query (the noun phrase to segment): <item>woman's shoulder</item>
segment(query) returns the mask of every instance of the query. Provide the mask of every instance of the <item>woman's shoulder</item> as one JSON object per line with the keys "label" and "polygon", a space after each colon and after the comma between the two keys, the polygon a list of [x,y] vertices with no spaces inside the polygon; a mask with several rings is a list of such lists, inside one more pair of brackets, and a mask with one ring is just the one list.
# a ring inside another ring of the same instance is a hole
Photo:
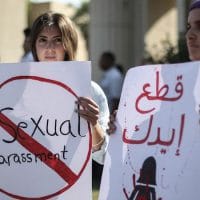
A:
{"label": "woman's shoulder", "polygon": [[105,94],[102,89],[96,82],[92,81],[91,82],[91,94],[93,99],[97,100],[97,99],[101,101],[106,99],[107,101]]}
{"label": "woman's shoulder", "polygon": [[101,93],[105,94],[104,93],[102,89],[96,82],[92,81],[91,80],[91,84],[92,92],[101,94]]}

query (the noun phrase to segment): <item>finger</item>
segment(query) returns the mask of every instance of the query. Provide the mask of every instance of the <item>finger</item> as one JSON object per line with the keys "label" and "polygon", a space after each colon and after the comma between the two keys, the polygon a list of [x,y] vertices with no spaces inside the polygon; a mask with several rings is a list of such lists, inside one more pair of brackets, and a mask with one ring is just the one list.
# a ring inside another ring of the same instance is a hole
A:
{"label": "finger", "polygon": [[109,121],[108,126],[107,132],[111,134],[112,133],[116,130],[116,125],[114,123],[110,123]]}
{"label": "finger", "polygon": [[97,103],[90,98],[84,97],[79,97],[78,100],[78,102],[84,105],[92,105],[94,107],[98,108],[100,107],[96,104]]}
{"label": "finger", "polygon": [[109,129],[114,130],[116,130],[116,125],[113,123],[108,123],[108,125]]}
{"label": "finger", "polygon": [[77,110],[79,114],[91,117],[97,118],[100,116],[97,114],[93,114],[95,113],[88,111],[90,110],[80,109],[78,110]]}
{"label": "finger", "polygon": [[116,117],[117,113],[117,110],[118,109],[114,110],[112,114],[114,114],[112,115]]}
{"label": "finger", "polygon": [[99,107],[97,106],[93,106],[93,104],[90,104],[86,101],[80,101],[79,104],[80,105],[86,110],[87,110],[95,114],[99,114]]}
{"label": "finger", "polygon": [[94,115],[93,113],[89,112],[86,110],[78,110],[79,115],[83,118],[88,121],[93,125],[95,125],[97,122],[99,118],[99,115]]}
{"label": "finger", "polygon": [[113,124],[116,120],[116,116],[112,114],[111,114],[109,118],[110,118],[110,122],[113,122]]}
{"label": "finger", "polygon": [[78,104],[84,109],[81,109],[80,107],[77,109],[82,110],[86,110],[84,111],[89,112],[93,115],[99,115],[99,109],[97,108],[91,107],[93,106],[89,105],[85,104],[87,105]]}
{"label": "finger", "polygon": [[111,127],[113,128],[109,127],[110,128],[106,130],[107,134],[110,135],[114,133],[116,129],[116,127]]}

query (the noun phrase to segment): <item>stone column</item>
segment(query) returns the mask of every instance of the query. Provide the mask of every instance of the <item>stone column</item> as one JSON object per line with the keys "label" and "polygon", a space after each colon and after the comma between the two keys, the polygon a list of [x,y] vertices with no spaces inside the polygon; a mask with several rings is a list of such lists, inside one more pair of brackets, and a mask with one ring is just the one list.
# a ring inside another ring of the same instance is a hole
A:
{"label": "stone column", "polygon": [[186,19],[186,1],[184,0],[176,0],[176,3],[178,11],[178,29],[179,35],[181,35],[185,33],[186,29],[187,22]]}
{"label": "stone column", "polygon": [[132,63],[132,59],[134,52],[132,51],[133,41],[133,11],[133,7],[134,1],[130,0],[92,0],[90,4],[90,15],[91,19],[90,28],[90,40],[89,44],[90,52],[90,59],[92,60],[93,68],[93,76],[94,80],[99,80],[101,73],[98,66],[98,62],[99,58],[103,51],[112,51],[116,55],[117,61],[126,67]]}
{"label": "stone column", "polygon": [[132,14],[133,25],[132,34],[132,49],[129,50],[132,50],[132,57],[131,61],[132,65],[136,66],[137,65],[141,65],[144,55],[145,44],[144,40],[147,29],[148,21],[148,7],[147,0],[135,0],[134,3]]}
{"label": "stone column", "polygon": [[18,62],[23,53],[22,47],[24,38],[23,31],[23,30],[27,25],[27,2],[29,1],[23,0],[0,0],[0,25],[1,29],[0,34],[0,61],[3,62]]}

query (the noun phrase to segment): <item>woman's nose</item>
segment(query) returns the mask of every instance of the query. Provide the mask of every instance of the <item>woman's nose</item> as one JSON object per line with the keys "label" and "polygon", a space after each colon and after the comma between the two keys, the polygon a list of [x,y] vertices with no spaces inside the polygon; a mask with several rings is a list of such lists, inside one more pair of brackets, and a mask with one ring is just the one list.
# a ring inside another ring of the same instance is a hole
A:
{"label": "woman's nose", "polygon": [[46,48],[49,49],[54,49],[55,47],[54,42],[53,41],[49,41],[47,44]]}
{"label": "woman's nose", "polygon": [[186,34],[186,39],[190,40],[195,38],[196,36],[195,32],[192,28],[188,30]]}

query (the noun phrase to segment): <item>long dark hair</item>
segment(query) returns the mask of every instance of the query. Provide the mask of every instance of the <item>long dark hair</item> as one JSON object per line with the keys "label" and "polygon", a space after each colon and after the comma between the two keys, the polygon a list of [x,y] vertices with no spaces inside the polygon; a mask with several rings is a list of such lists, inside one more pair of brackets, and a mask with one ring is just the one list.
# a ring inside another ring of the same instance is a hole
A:
{"label": "long dark hair", "polygon": [[71,20],[60,13],[47,12],[41,15],[35,20],[31,29],[31,48],[33,56],[35,61],[39,61],[38,58],[36,50],[36,41],[39,34],[44,28],[44,27],[51,26],[53,25],[58,27],[58,28],[61,32],[63,46],[65,50],[65,56],[64,60],[69,61],[69,60],[73,60],[75,59],[78,43],[78,38],[77,33],[73,24]]}

